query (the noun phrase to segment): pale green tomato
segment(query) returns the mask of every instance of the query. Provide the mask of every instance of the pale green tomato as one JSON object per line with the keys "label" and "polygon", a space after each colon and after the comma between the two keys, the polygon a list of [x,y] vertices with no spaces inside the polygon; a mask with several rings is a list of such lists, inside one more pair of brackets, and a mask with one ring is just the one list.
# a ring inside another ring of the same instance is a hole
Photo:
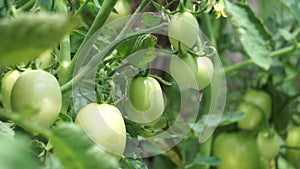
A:
{"label": "pale green tomato", "polygon": [[129,98],[125,105],[126,112],[131,120],[140,123],[148,123],[152,122],[157,119],[163,114],[164,110],[164,102],[162,90],[157,80],[151,77],[136,77],[131,80],[128,90],[128,96]]}
{"label": "pale green tomato", "polygon": [[62,104],[62,96],[59,84],[56,78],[51,74],[45,71],[41,70],[28,70],[23,72],[17,80],[13,88],[11,96],[11,106],[13,111],[20,113],[26,118],[34,123],[36,123],[44,127],[49,127],[54,123],[57,118],[61,108]]}
{"label": "pale green tomato", "polygon": [[260,131],[256,139],[256,142],[258,150],[261,156],[262,156],[267,159],[271,159],[275,157],[279,153],[280,149],[280,139],[276,132],[274,131]]}
{"label": "pale green tomato", "polygon": [[102,104],[90,103],[83,108],[79,111],[75,120],[94,142],[106,151],[119,156],[123,154],[126,144],[126,130],[124,121],[122,116],[119,110],[114,106],[107,104]]}
{"label": "pale green tomato", "polygon": [[199,31],[199,26],[196,18],[189,12],[179,12],[172,16],[168,29],[168,34],[169,40],[172,46],[177,50],[181,50],[182,54],[186,52],[195,44],[198,37]]}
{"label": "pale green tomato", "polygon": [[260,169],[261,165],[261,160],[257,149],[256,146],[255,138],[254,138],[250,136],[244,135],[241,133],[220,133],[216,138],[213,145],[213,155],[221,159],[221,163],[216,167],[219,169]]}
{"label": "pale green tomato", "polygon": [[[300,148],[300,128],[299,126],[297,127],[293,127],[288,130],[288,132],[286,140],[286,146],[291,147],[296,147]],[[298,169],[300,166],[300,151],[296,149],[287,149],[286,153],[286,157],[289,162]]]}
{"label": "pale green tomato", "polygon": [[244,102],[241,102],[238,107],[237,110],[238,111],[244,113],[244,117],[240,120],[239,119],[238,124],[239,128],[247,130],[253,130],[257,128],[261,123],[263,118],[262,119],[262,114],[260,110],[257,108],[251,105]]}
{"label": "pale green tomato", "polygon": [[170,72],[172,76],[178,84],[184,87],[189,88],[197,88],[197,85],[196,76],[198,68],[196,60],[193,56],[187,53],[182,55],[177,56],[173,56],[171,61],[170,64]]}
{"label": "pale green tomato", "polygon": [[11,95],[13,87],[17,79],[19,78],[20,74],[21,73],[16,70],[12,71],[11,71],[6,74],[5,75],[2,79],[1,88],[2,99],[2,103],[5,109],[7,110],[11,110]]}
{"label": "pale green tomato", "polygon": [[252,104],[256,106],[262,110],[267,119],[269,119],[271,115],[271,111],[272,107],[271,98],[266,92],[258,90],[251,90],[247,91],[243,99],[244,99],[245,102]]}
{"label": "pale green tomato", "polygon": [[196,89],[201,90],[203,89],[211,83],[213,76],[213,64],[211,60],[207,57],[198,57],[197,59],[197,63],[198,67],[196,79],[197,80],[198,88]]}

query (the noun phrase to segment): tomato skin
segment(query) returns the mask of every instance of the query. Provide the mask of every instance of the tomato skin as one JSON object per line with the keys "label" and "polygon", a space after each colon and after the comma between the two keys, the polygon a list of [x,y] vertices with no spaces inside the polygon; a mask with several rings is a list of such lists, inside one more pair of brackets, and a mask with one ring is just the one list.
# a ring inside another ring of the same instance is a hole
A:
{"label": "tomato skin", "polygon": [[256,140],[256,144],[259,152],[261,156],[262,156],[267,159],[271,159],[276,157],[280,150],[280,139],[278,135],[275,131],[270,132],[268,131],[260,131],[258,135]]}
{"label": "tomato skin", "polygon": [[151,77],[136,77],[131,80],[128,90],[128,96],[129,98],[125,105],[125,109],[131,121],[132,120],[139,123],[148,123],[152,122],[157,119],[161,116],[164,110],[164,100],[162,90],[157,80]]}
{"label": "tomato skin", "polygon": [[[288,130],[288,132],[286,140],[286,146],[291,147],[300,147],[300,128],[299,126],[297,127],[293,127]],[[286,158],[295,168],[299,168],[300,166],[300,151],[295,149],[287,149],[286,154]]]}
{"label": "tomato skin", "polygon": [[115,106],[107,104],[102,104],[90,103],[81,109],[77,114],[75,122],[81,126],[81,127],[95,143],[101,147],[108,152],[119,156],[123,154],[126,144],[126,130],[124,121],[122,116],[119,110]]}
{"label": "tomato skin", "polygon": [[216,138],[213,145],[213,152],[214,156],[216,156],[221,159],[222,163],[217,166],[218,169],[259,169],[261,166],[260,157],[258,152],[256,146],[255,138],[254,138],[250,136],[243,135],[242,133],[220,133]]}
{"label": "tomato skin", "polygon": [[238,124],[239,128],[247,130],[253,130],[258,128],[264,121],[269,119],[271,115],[271,108],[272,110],[271,100],[270,96],[266,93],[262,91],[256,90],[250,90],[245,93],[245,94],[243,98],[243,101],[239,104],[237,110],[240,112],[242,112],[246,115],[242,119],[238,121]]}
{"label": "tomato skin", "polygon": [[[11,102],[12,110],[19,113],[23,114],[25,118],[40,125],[44,127],[48,127],[52,125],[55,121],[60,111],[62,104],[62,96],[59,84],[55,77],[51,74],[45,71],[41,70],[28,70],[23,72],[17,80],[13,88],[11,96]],[[28,114],[28,110],[35,110],[37,114]]]}
{"label": "tomato skin", "polygon": [[2,79],[1,88],[2,99],[2,103],[5,109],[7,110],[11,110],[11,95],[13,87],[18,78],[19,78],[20,74],[21,73],[16,70],[6,73],[5,75]]}
{"label": "tomato skin", "polygon": [[173,56],[171,61],[170,64],[170,72],[173,77],[178,84],[184,87],[189,88],[197,88],[196,76],[198,68],[196,60],[193,56],[187,53],[182,55],[177,56]]}
{"label": "tomato skin", "polygon": [[198,88],[196,89],[201,90],[203,89],[211,83],[213,76],[213,64],[211,60],[207,57],[198,57],[197,60],[198,69],[196,77]]}
{"label": "tomato skin", "polygon": [[185,53],[195,44],[198,37],[199,31],[199,26],[196,18],[189,12],[180,12],[173,15],[169,24],[168,33],[169,40],[172,46],[177,50],[181,50],[182,53]]}

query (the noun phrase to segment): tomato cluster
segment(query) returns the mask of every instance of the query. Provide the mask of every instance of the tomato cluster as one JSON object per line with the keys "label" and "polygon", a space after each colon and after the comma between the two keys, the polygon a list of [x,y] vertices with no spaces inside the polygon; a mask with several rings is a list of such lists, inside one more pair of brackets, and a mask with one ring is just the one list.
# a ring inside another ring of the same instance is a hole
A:
{"label": "tomato cluster", "polygon": [[[250,169],[254,168],[259,169],[265,169],[269,168],[275,158],[281,156],[286,158],[294,167],[298,168],[300,165],[300,153],[299,149],[300,143],[300,128],[295,126],[288,129],[286,138],[279,134],[270,124],[269,119],[271,118],[272,106],[271,98],[268,93],[261,90],[250,90],[245,93],[242,100],[238,106],[238,111],[244,113],[244,117],[237,121],[237,132],[225,132],[218,134],[215,138],[213,145],[213,154],[221,159],[222,163],[217,166],[218,169],[227,169],[231,168],[246,169]],[[281,149],[282,146],[286,146],[285,150]]]}
{"label": "tomato cluster", "polygon": [[1,93],[3,94],[4,107],[9,110],[16,112],[21,113],[23,117],[27,119],[44,127],[49,127],[54,123],[57,118],[61,108],[62,104],[62,96],[59,84],[55,77],[51,74],[45,71],[41,70],[27,70],[24,72],[20,73],[16,70],[11,72],[7,73],[2,81]]}
{"label": "tomato cluster", "polygon": [[174,49],[179,53],[172,57],[170,64],[170,72],[172,76],[176,81],[179,85],[188,88],[193,88],[198,90],[202,90],[211,83],[213,75],[213,64],[210,58],[204,56],[198,57],[194,56],[188,52],[194,45],[198,43],[202,43],[199,37],[199,26],[197,20],[191,13],[187,12],[177,12],[171,19],[169,25],[168,34],[169,40]]}

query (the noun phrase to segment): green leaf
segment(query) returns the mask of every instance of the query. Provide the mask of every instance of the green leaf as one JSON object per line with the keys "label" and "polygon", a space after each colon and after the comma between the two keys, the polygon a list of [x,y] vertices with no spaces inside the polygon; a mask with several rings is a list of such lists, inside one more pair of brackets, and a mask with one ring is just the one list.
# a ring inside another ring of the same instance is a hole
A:
{"label": "green leaf", "polygon": [[154,36],[150,34],[146,34],[146,35],[139,36],[137,37],[131,38],[125,41],[117,48],[120,56],[118,57],[123,58],[127,57],[128,62],[132,65],[141,68],[143,68],[147,66],[147,64],[154,60],[156,56],[154,48],[157,42],[157,38]]}
{"label": "green leaf", "polygon": [[161,16],[158,15],[152,12],[146,12],[148,13],[144,13],[142,17],[142,21],[141,22],[146,26],[154,26],[158,25],[161,21]]}
{"label": "green leaf", "polygon": [[54,153],[60,160],[64,166],[65,169],[94,169],[98,168],[105,169],[114,169],[118,168],[118,166],[116,158],[109,154],[105,152],[99,147],[94,143],[91,140],[83,130],[78,126],[74,124],[67,123],[63,123],[57,127],[53,128],[52,133],[50,140],[52,144],[54,149]]}
{"label": "green leaf", "polygon": [[38,168],[37,161],[35,160],[33,155],[28,148],[28,140],[23,137],[18,137],[14,140],[9,139],[5,137],[0,137],[0,168],[3,169],[34,169]]}
{"label": "green leaf", "polygon": [[219,158],[215,157],[210,157],[198,155],[196,158],[195,158],[193,163],[198,164],[202,164],[211,166],[215,166],[221,163],[221,160]]}
{"label": "green leaf", "polygon": [[270,37],[262,22],[256,17],[254,13],[248,5],[239,3],[231,3],[228,1],[226,1],[226,11],[228,15],[232,25],[245,51],[250,57],[254,62],[257,65],[265,69],[269,69],[272,61],[269,55],[270,53],[270,47],[269,43]]}
{"label": "green leaf", "polygon": [[223,126],[231,124],[238,121],[244,117],[245,115],[244,113],[240,112],[228,112],[221,120],[220,125]]}
{"label": "green leaf", "polygon": [[76,27],[80,25],[80,20],[76,17],[59,14],[41,13],[35,13],[29,14],[25,14],[19,15],[11,20],[7,19],[0,21],[0,35],[1,39],[0,44],[0,66],[4,66],[18,64],[22,62],[27,62],[37,57],[46,50],[51,47],[58,43],[65,35]]}
{"label": "green leaf", "polygon": [[288,9],[299,23],[300,23],[300,5],[298,0],[276,0],[279,2]]}

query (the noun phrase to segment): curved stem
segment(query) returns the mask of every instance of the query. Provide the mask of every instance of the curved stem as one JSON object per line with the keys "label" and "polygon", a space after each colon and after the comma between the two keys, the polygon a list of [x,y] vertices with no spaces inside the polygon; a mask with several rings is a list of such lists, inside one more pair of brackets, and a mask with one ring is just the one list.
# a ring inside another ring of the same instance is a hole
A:
{"label": "curved stem", "polygon": [[[253,64],[255,62],[251,59],[248,59],[236,64],[229,66],[225,68],[225,73],[228,74],[237,71],[246,67]],[[300,49],[300,43],[295,44],[297,45],[293,45],[279,49],[275,51],[271,52],[269,56],[272,58],[275,58],[280,56],[294,51],[298,49]]]}
{"label": "curved stem", "polygon": [[72,60],[70,64],[67,68],[69,73],[68,78],[69,81],[72,77],[72,73],[74,69],[76,63],[81,54],[82,54],[83,50],[84,47],[90,38],[97,30],[103,26],[109,15],[112,11],[117,1],[118,0],[105,0],[101,8],[96,17],[83,41],[80,45]]}

